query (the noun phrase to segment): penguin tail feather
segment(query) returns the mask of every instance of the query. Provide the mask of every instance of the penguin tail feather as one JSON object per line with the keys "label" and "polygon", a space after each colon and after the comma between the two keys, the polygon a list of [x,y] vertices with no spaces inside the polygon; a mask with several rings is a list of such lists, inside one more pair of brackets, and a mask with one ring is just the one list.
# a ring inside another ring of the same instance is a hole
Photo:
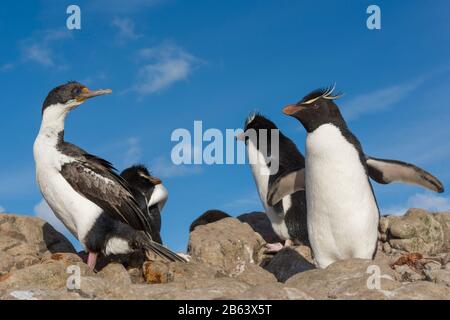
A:
{"label": "penguin tail feather", "polygon": [[160,257],[166,260],[174,262],[178,261],[181,262],[187,262],[187,260],[165,247],[160,244],[153,241],[149,241],[142,245],[144,249],[147,257],[148,257],[149,253],[154,253]]}

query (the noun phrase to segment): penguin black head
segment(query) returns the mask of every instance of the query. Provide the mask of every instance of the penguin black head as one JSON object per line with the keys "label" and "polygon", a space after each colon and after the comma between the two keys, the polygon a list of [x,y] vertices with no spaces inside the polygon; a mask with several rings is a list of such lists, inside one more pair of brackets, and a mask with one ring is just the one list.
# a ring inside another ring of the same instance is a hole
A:
{"label": "penguin black head", "polygon": [[334,87],[316,90],[310,93],[297,103],[286,106],[283,110],[284,114],[294,117],[300,121],[308,132],[311,132],[321,125],[327,123],[341,123],[343,120],[338,107],[333,101],[342,96],[341,94],[333,95]]}
{"label": "penguin black head", "polygon": [[73,81],[64,84],[59,86],[51,90],[44,101],[42,109],[42,113],[44,113],[46,109],[52,106],[57,109],[67,112],[80,105],[90,98],[110,93],[113,92],[109,89],[92,91],[85,86],[80,83]]}
{"label": "penguin black head", "polygon": [[270,120],[261,114],[255,112],[250,114],[248,118],[246,120],[244,127],[244,132],[248,130],[249,129],[259,130],[260,129],[266,129],[268,130],[273,129],[277,129],[277,126]]}
{"label": "penguin black head", "polygon": [[274,129],[278,129],[276,125],[270,120],[264,116],[259,113],[255,112],[252,112],[247,118],[244,125],[244,132],[236,136],[237,141],[238,140],[245,141],[246,144],[248,139],[245,138],[249,138],[248,131],[249,130],[253,130],[257,132],[255,133],[259,133],[259,130],[266,129],[268,132],[268,139],[270,139],[270,130]]}
{"label": "penguin black head", "polygon": [[162,183],[160,179],[151,175],[148,170],[144,165],[135,165],[126,169],[121,173],[121,177],[127,181],[129,185],[137,189],[144,194],[148,194],[153,190],[155,186]]}

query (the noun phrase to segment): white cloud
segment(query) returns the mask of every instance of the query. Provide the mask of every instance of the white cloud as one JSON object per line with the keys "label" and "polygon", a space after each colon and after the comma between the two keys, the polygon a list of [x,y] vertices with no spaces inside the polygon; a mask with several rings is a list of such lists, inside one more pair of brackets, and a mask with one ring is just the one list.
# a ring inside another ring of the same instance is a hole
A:
{"label": "white cloud", "polygon": [[382,214],[403,215],[410,208],[417,208],[426,210],[431,212],[435,212],[450,211],[450,198],[430,193],[417,193],[409,198],[406,204],[393,206],[385,209],[381,210]]}
{"label": "white cloud", "polygon": [[5,211],[4,207],[0,206],[0,213],[4,213]]}
{"label": "white cloud", "polygon": [[141,67],[138,73],[136,82],[132,89],[142,95],[151,94],[166,89],[176,82],[187,79],[194,69],[201,61],[181,48],[170,42],[167,42],[155,47],[141,49],[138,53],[139,57],[147,63]]}
{"label": "white cloud", "polygon": [[152,161],[150,168],[153,173],[160,178],[166,178],[184,176],[198,174],[202,172],[202,168],[198,165],[175,165],[171,160],[164,157],[158,157]]}
{"label": "white cloud", "polygon": [[24,45],[22,48],[22,55],[25,60],[30,61],[36,62],[44,66],[50,67],[54,65],[54,63],[51,50],[47,47],[36,43],[29,43],[31,44]]}
{"label": "white cloud", "polygon": [[48,222],[54,228],[61,233],[67,236],[71,234],[68,230],[62,223],[54,214],[53,212],[44,199],[42,199],[34,208],[34,212],[35,216],[40,218]]}
{"label": "white cloud", "polygon": [[425,194],[416,194],[410,198],[409,197],[408,204],[410,207],[419,208],[425,209],[433,212],[448,211],[450,210],[450,198],[436,195],[434,194],[429,193]]}
{"label": "white cloud", "polygon": [[135,137],[131,137],[133,138],[128,138],[126,141],[127,149],[125,153],[124,162],[124,166],[127,167],[137,163],[141,157],[141,153],[142,155],[139,139]]}
{"label": "white cloud", "polygon": [[31,62],[36,63],[45,67],[53,67],[58,64],[60,69],[65,67],[63,64],[62,58],[56,55],[52,47],[54,43],[70,38],[71,34],[66,30],[44,30],[36,33],[31,37],[21,41],[19,46],[21,55],[21,62]]}
{"label": "white cloud", "polygon": [[350,120],[356,119],[365,114],[374,113],[388,109],[406,97],[420,85],[423,83],[424,79],[420,79],[414,81],[398,85],[396,85],[380,89],[375,91],[362,94],[356,96],[346,103],[341,109],[344,115],[345,119]]}
{"label": "white cloud", "polygon": [[133,21],[127,18],[114,18],[112,22],[112,26],[116,28],[117,28],[118,32],[117,35],[117,39],[120,44],[124,44],[126,42],[130,40],[134,40],[140,37],[135,31],[135,27]]}

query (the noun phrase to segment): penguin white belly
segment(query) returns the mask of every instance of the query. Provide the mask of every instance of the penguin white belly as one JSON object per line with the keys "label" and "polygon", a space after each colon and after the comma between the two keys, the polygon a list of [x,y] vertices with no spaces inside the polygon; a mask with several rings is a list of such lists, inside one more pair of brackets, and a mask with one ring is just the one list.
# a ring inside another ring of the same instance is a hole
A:
{"label": "penguin white belly", "polygon": [[379,213],[371,186],[364,168],[360,161],[359,154],[355,147],[347,141],[338,128],[330,124],[325,124],[308,134],[306,142],[306,172],[305,176],[306,190],[308,234],[317,264],[321,269],[336,261],[351,258],[358,258],[371,259],[376,247]]}
{"label": "penguin white belly", "polygon": [[39,141],[39,139],[35,142],[34,151],[36,166],[36,174],[37,182],[44,197],[50,207],[59,220],[70,230],[70,232],[82,242],[87,233],[103,210],[94,203],[77,193],[64,178],[60,172],[62,164],[74,160],[62,154],[53,147]]}
{"label": "penguin white belly", "polygon": [[158,208],[161,212],[167,200],[168,196],[168,192],[166,188],[161,184],[159,184],[154,187],[154,190],[147,205],[149,207],[153,206],[153,205],[158,203]]}
{"label": "penguin white belly", "polygon": [[[256,184],[259,196],[264,207],[266,213],[270,221],[274,231],[281,239],[286,240],[290,239],[287,227],[284,219],[285,213],[281,207],[281,212],[277,211],[275,207],[272,207],[267,204],[267,196],[270,173],[270,169],[266,164],[257,160],[264,158],[262,154],[250,140],[248,143],[248,151],[249,159],[251,159],[251,165],[252,171]],[[289,208],[291,205],[291,196],[287,196],[281,200],[283,200],[283,208],[288,204]]]}

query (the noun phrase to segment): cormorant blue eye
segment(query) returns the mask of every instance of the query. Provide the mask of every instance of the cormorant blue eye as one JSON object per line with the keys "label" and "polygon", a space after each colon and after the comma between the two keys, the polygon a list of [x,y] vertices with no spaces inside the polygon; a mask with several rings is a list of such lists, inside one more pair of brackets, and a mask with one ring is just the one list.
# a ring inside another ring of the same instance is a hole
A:
{"label": "cormorant blue eye", "polygon": [[81,88],[76,88],[72,90],[72,92],[74,95],[78,95],[81,94],[82,91]]}

